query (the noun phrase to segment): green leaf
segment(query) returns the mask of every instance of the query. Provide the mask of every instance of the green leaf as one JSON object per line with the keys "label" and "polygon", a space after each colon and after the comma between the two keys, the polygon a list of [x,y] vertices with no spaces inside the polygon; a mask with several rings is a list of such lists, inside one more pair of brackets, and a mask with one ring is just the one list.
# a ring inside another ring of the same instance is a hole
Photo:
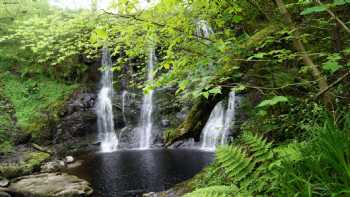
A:
{"label": "green leaf", "polygon": [[322,12],[327,10],[327,7],[324,5],[319,5],[321,6],[316,6],[308,8],[306,8],[302,13],[301,11],[301,15],[305,15],[317,13]]}
{"label": "green leaf", "polygon": [[338,63],[338,61],[342,59],[342,58],[339,53],[335,53],[333,54],[332,54],[327,57],[327,61],[326,62],[322,64],[323,69],[332,73],[336,72],[338,70],[343,67],[343,66]]}
{"label": "green leaf", "polygon": [[209,90],[208,92],[211,94],[221,94],[221,87],[216,87],[214,88]]}
{"label": "green leaf", "polygon": [[284,96],[275,96],[272,98],[267,100],[263,100],[257,107],[259,108],[264,107],[268,107],[273,106],[279,103],[288,102],[288,98]]}
{"label": "green leaf", "polygon": [[209,92],[207,90],[206,92],[202,92],[201,95],[204,96],[207,100],[209,96]]}

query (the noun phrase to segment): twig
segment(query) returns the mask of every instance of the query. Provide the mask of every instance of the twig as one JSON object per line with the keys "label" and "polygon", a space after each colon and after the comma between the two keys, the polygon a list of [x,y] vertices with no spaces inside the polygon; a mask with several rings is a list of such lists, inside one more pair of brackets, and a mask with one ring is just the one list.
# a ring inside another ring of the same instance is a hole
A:
{"label": "twig", "polygon": [[342,20],[336,16],[334,12],[333,12],[325,6],[320,0],[316,0],[316,1],[319,5],[324,6],[326,7],[326,10],[330,16],[336,20],[343,28],[343,29],[349,33],[350,33],[350,30]]}
{"label": "twig", "polygon": [[324,89],[322,90],[317,94],[316,94],[315,98],[317,98],[328,91],[330,89],[341,82],[343,80],[348,76],[349,76],[350,72],[349,70],[347,73],[346,73],[334,82]]}
{"label": "twig", "polygon": [[[103,10],[104,13],[118,17],[123,18],[136,20],[137,21],[150,23],[157,26],[162,27],[168,27],[173,29],[178,32],[182,33],[186,33],[183,30],[175,27],[172,27],[168,25],[160,23],[154,21],[146,20],[136,16],[138,15],[125,15],[117,14]],[[206,37],[194,34],[190,34],[194,37],[198,38],[212,42],[214,41]]]}

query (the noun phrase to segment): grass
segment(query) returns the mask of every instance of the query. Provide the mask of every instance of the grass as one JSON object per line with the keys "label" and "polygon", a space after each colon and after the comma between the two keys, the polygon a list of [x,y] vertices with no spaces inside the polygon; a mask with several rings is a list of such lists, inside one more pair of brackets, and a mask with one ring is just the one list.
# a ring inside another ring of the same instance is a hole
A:
{"label": "grass", "polygon": [[63,106],[65,101],[78,86],[79,85],[68,85],[58,81],[45,77],[41,76],[29,78],[24,78],[13,74],[9,72],[0,72],[0,81],[3,85],[3,94],[13,106],[17,121],[16,126],[24,131],[32,133],[34,137],[38,136],[43,128],[52,120],[57,120],[59,111]]}

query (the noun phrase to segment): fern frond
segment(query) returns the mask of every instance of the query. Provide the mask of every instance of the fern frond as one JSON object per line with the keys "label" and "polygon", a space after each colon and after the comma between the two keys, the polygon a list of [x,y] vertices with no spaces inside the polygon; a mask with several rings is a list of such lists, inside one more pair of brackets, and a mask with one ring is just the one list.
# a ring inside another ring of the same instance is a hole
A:
{"label": "fern frond", "polygon": [[221,164],[221,168],[225,171],[226,175],[233,183],[237,183],[243,179],[252,172],[255,166],[255,162],[250,158],[247,155],[240,147],[232,146],[225,146],[217,149],[216,156],[217,154],[217,161]]}
{"label": "fern frond", "polygon": [[219,185],[221,186],[214,186],[203,188],[196,190],[195,191],[185,195],[184,197],[231,197],[235,195],[233,193],[238,191],[238,188],[235,186],[223,186]]}
{"label": "fern frond", "polygon": [[273,158],[273,154],[271,150],[272,144],[273,143],[268,143],[266,139],[265,140],[262,136],[254,135],[253,133],[249,132],[244,132],[241,137],[243,142],[244,143],[249,147],[249,151],[250,151],[252,155],[251,155],[254,159],[254,161],[258,163],[260,162],[264,162],[272,159]]}

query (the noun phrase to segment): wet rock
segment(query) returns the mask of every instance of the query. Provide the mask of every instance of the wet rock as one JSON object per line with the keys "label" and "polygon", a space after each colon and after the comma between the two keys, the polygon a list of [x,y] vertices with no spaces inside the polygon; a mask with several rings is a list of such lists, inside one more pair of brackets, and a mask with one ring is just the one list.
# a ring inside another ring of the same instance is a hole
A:
{"label": "wet rock", "polygon": [[5,192],[1,192],[0,190],[0,197],[11,197],[11,195]]}
{"label": "wet rock", "polygon": [[25,144],[29,142],[32,138],[32,135],[29,133],[21,131],[16,131],[13,137],[13,141],[15,145]]}
{"label": "wet rock", "polygon": [[75,162],[74,161],[74,157],[70,156],[66,156],[64,160],[65,163],[68,164]]}
{"label": "wet rock", "polygon": [[80,92],[76,92],[72,97],[67,103],[63,114],[61,115],[60,120],[56,127],[53,130],[54,140],[55,144],[60,143],[65,143],[70,141],[74,138],[82,137],[95,132],[96,130],[96,115],[93,108],[95,103],[96,95],[92,93]]}
{"label": "wet rock", "polygon": [[80,160],[74,162],[73,163],[67,164],[67,168],[69,169],[78,167],[82,165],[82,161]]}
{"label": "wet rock", "polygon": [[92,145],[96,146],[100,146],[102,142],[99,141],[97,142],[92,143]]}
{"label": "wet rock", "polygon": [[165,127],[169,127],[170,125],[170,121],[167,119],[162,119],[161,122],[162,126]]}
{"label": "wet rock", "polygon": [[52,161],[45,163],[41,166],[41,172],[46,172],[44,173],[51,172],[56,172],[60,170],[65,168],[65,163],[63,161],[57,160],[56,161]]}
{"label": "wet rock", "polygon": [[24,196],[29,196],[52,197],[77,197],[90,196],[93,192],[93,190],[88,182],[84,180],[78,178],[78,177],[66,174],[54,173],[44,173],[42,174],[20,177],[13,181],[9,187],[9,190],[14,193]]}
{"label": "wet rock", "polygon": [[9,184],[9,180],[5,178],[0,177],[0,187],[7,187]]}

